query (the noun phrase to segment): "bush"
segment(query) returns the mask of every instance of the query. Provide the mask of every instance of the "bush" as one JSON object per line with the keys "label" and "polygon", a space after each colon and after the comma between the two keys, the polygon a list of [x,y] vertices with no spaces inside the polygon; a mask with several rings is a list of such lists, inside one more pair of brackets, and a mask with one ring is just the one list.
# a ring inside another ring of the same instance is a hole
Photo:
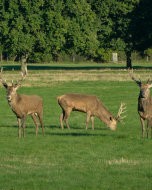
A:
{"label": "bush", "polygon": [[152,58],[152,48],[148,48],[148,49],[144,51],[144,53],[147,57],[147,61]]}
{"label": "bush", "polygon": [[111,61],[112,50],[108,49],[99,48],[97,51],[97,54],[96,61],[101,62],[107,62]]}

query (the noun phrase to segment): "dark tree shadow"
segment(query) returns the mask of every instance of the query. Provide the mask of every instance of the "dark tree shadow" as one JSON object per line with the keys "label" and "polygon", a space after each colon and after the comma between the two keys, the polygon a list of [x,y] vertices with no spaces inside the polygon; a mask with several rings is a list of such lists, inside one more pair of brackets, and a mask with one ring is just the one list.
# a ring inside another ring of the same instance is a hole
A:
{"label": "dark tree shadow", "polygon": [[[89,66],[78,66],[80,65],[72,66],[69,65],[67,66],[58,65],[60,66],[44,65],[38,65],[32,64],[34,65],[29,65],[27,66],[28,70],[69,70],[70,71],[75,70],[102,70],[106,69],[117,70],[122,70],[126,69],[126,66],[108,66],[108,63],[107,66],[102,66],[102,64],[101,64],[98,66],[93,66],[95,65]],[[5,71],[10,71],[14,70],[19,71],[21,70],[21,66],[19,65],[15,65],[11,64],[13,65],[4,65],[3,67]],[[152,69],[152,66],[133,66],[133,68],[138,70],[139,69]]]}

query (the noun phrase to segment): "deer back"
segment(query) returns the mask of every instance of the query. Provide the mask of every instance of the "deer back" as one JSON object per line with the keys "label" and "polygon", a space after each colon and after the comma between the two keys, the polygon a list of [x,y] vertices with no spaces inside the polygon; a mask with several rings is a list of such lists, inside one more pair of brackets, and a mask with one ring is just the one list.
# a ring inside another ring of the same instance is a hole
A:
{"label": "deer back", "polygon": [[99,104],[98,98],[95,96],[88,95],[76,94],[67,94],[60,96],[58,98],[57,97],[59,105],[63,108],[66,109],[70,109],[84,112],[88,112],[89,111],[94,115],[98,108]]}

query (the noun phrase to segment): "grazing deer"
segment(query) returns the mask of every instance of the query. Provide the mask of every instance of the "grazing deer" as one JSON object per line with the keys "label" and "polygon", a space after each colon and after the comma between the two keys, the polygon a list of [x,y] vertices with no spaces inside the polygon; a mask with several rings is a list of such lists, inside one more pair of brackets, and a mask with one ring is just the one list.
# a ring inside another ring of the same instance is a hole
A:
{"label": "grazing deer", "polygon": [[[23,135],[24,138],[25,134],[25,122],[27,115],[31,115],[36,127],[36,137],[38,133],[38,129],[37,116],[38,118],[42,128],[42,132],[44,136],[44,129],[42,117],[43,117],[43,102],[42,98],[36,95],[30,95],[30,96],[22,94],[19,94],[16,92],[17,90],[20,86],[25,77],[25,75],[22,75],[22,79],[20,80],[15,84],[14,85],[13,80],[11,85],[8,85],[5,80],[2,79],[2,77],[0,77],[0,80],[3,85],[6,89],[6,96],[8,103],[12,110],[15,114],[17,118],[18,124],[18,134],[19,138]],[[2,70],[1,68],[1,72],[2,74]]]}
{"label": "grazing deer", "polygon": [[[152,97],[150,95],[150,89],[152,86],[152,84],[150,84],[150,80],[149,80],[145,83],[141,82],[140,78],[139,80],[135,79],[134,75],[133,77],[133,72],[130,72],[130,75],[133,81],[135,81],[138,86],[139,86],[140,90],[138,98],[138,113],[140,118],[142,130],[142,137],[146,136],[145,135],[145,131],[147,133],[147,137],[148,139],[148,135],[150,127],[151,127],[151,139],[152,137]],[[147,121],[147,130],[145,127],[145,121]]]}
{"label": "grazing deer", "polygon": [[64,120],[67,127],[68,128],[70,128],[68,122],[68,118],[70,115],[71,111],[78,111],[82,112],[87,113],[86,124],[86,129],[88,128],[88,124],[91,118],[92,124],[92,129],[94,129],[94,118],[95,116],[99,118],[102,121],[112,130],[116,130],[117,124],[117,122],[122,120],[124,117],[121,116],[122,112],[123,114],[125,110],[126,109],[125,104],[122,103],[118,112],[117,116],[115,117],[111,114],[99,99],[95,96],[91,95],[73,94],[67,94],[57,97],[58,103],[62,109],[62,113],[60,117],[60,124],[62,129],[64,128],[63,123]]}

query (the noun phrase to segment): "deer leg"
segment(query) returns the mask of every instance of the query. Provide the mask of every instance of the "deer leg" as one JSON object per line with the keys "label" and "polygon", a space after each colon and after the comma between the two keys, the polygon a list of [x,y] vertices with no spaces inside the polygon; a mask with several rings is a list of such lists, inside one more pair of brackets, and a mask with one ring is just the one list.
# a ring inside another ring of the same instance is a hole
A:
{"label": "deer leg", "polygon": [[62,129],[64,129],[63,120],[63,119],[65,116],[64,117],[65,113],[64,111],[63,111],[60,116],[60,125]]}
{"label": "deer leg", "polygon": [[42,133],[44,137],[44,131],[43,118],[42,113],[40,114],[38,114],[39,121],[42,129]]}
{"label": "deer leg", "polygon": [[71,109],[67,109],[65,112],[64,118],[63,118],[68,129],[70,129],[70,127],[68,121],[68,117],[69,117],[72,110]]}
{"label": "deer leg", "polygon": [[141,125],[142,129],[142,137],[144,137],[145,131],[145,127],[144,118],[143,120],[140,116]]}
{"label": "deer leg", "polygon": [[150,130],[150,134],[151,136],[150,137],[152,138],[152,119],[150,119],[149,124],[149,129],[147,130]]}
{"label": "deer leg", "polygon": [[147,120],[147,131],[146,129],[147,135],[147,139],[148,137],[150,124],[150,120]]}
{"label": "deer leg", "polygon": [[19,118],[17,118],[18,126],[18,137],[21,138],[21,129],[22,131],[21,126],[21,119]]}
{"label": "deer leg", "polygon": [[88,125],[90,120],[90,114],[91,116],[90,112],[87,112],[86,125],[86,131],[88,129]]}
{"label": "deer leg", "polygon": [[36,137],[38,133],[38,125],[36,115],[33,113],[31,116],[34,122],[36,129]]}
{"label": "deer leg", "polygon": [[94,116],[91,116],[92,128],[93,131],[94,129]]}
{"label": "deer leg", "polygon": [[24,117],[21,119],[22,124],[21,122],[22,129],[23,137],[25,137],[25,126],[26,116],[22,116]]}

